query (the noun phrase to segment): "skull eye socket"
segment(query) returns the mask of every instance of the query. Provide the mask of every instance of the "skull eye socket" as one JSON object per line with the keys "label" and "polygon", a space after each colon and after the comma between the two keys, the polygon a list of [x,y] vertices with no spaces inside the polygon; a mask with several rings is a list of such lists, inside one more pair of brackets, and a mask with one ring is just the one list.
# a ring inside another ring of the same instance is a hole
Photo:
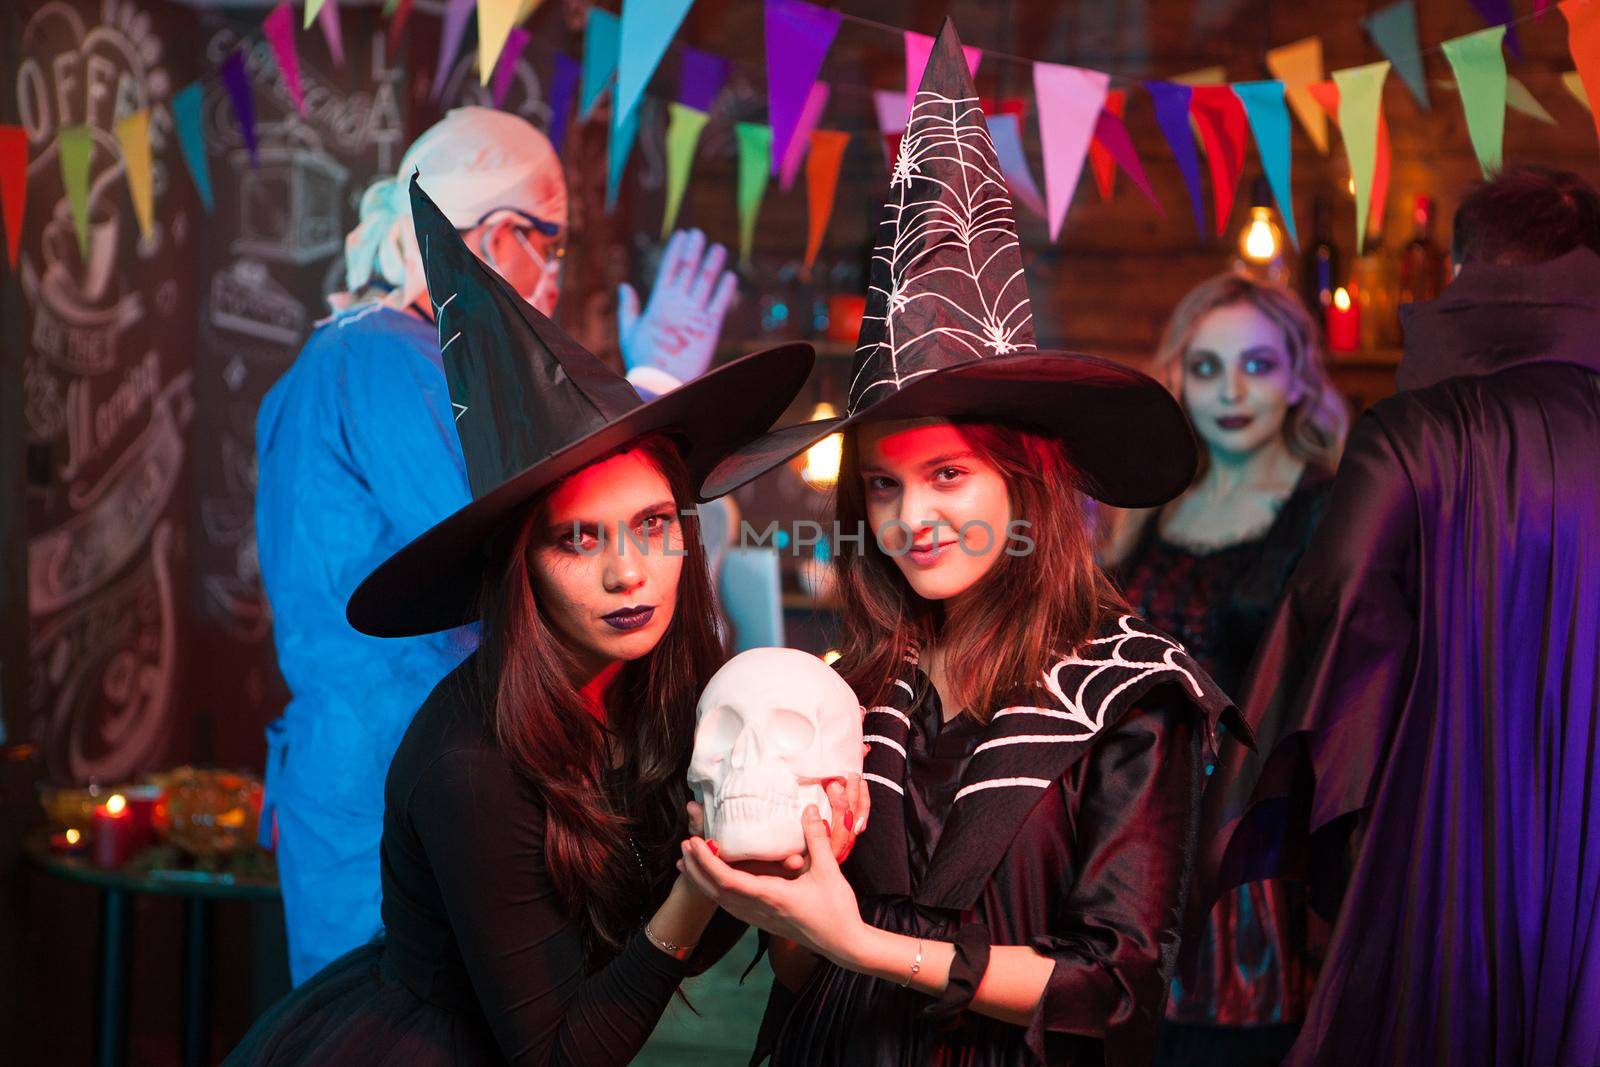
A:
{"label": "skull eye socket", "polygon": [[744,727],[744,720],[737,710],[727,704],[720,704],[709,710],[702,720],[697,733],[697,747],[703,747],[712,752],[728,753]]}
{"label": "skull eye socket", "polygon": [[779,750],[787,754],[792,754],[806,751],[811,747],[816,733],[815,726],[811,718],[791,709],[775,708],[772,713],[771,726],[773,742]]}

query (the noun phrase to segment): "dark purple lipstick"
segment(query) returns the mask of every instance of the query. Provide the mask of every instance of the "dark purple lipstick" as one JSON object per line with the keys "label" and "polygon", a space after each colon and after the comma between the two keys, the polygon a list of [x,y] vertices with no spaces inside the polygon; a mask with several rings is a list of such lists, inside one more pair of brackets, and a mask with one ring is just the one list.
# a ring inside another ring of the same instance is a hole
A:
{"label": "dark purple lipstick", "polygon": [[651,621],[655,609],[653,605],[625,607],[602,616],[603,621],[617,630],[626,632],[636,630],[646,625]]}

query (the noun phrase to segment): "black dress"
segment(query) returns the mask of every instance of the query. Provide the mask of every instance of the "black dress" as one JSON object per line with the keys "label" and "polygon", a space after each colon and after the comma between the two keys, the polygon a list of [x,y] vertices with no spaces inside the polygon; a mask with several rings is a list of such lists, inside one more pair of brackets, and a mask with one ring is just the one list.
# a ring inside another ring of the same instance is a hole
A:
{"label": "black dress", "polygon": [[[775,986],[757,1058],[770,1051],[775,1067],[827,1064],[897,1067],[904,1065],[1136,1064],[1150,1060],[1173,959],[1198,814],[1206,724],[1232,708],[1218,689],[1178,645],[1125,616],[1097,640],[1043,668],[1043,684],[981,722],[965,713],[945,724],[936,692],[912,661],[881,704],[867,709],[866,777],[872,789],[873,817],[845,868],[867,923],[901,933],[956,942],[950,989],[939,999],[821,961],[795,995]],[[1029,945],[1057,962],[1030,1026],[1014,1025],[965,1010],[987,964],[990,945]]]}
{"label": "black dress", "polygon": [[[681,961],[655,948],[640,931],[617,952],[587,959],[579,926],[553,885],[544,860],[544,805],[537,786],[516,772],[489,732],[474,683],[475,655],[444,679],[415,716],[389,769],[381,846],[384,936],[337,959],[269,1010],[228,1058],[227,1065],[330,1064],[625,1064],[641,1049],[683,978],[714,961],[738,936],[743,927],[719,912],[692,959]],[[671,883],[665,876],[639,894],[643,916],[654,912]]]}

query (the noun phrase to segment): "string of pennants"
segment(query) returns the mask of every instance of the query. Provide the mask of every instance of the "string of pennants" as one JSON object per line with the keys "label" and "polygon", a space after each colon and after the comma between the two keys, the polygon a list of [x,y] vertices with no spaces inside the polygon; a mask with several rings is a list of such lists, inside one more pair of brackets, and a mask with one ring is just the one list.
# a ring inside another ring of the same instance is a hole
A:
{"label": "string of pennants", "polygon": [[[1051,241],[1057,239],[1086,162],[1102,199],[1110,199],[1119,170],[1166,217],[1123,122],[1131,90],[1144,89],[1184,182],[1197,232],[1207,235],[1201,164],[1210,178],[1215,233],[1225,230],[1252,139],[1290,238],[1298,246],[1291,196],[1290,114],[1319,153],[1329,153],[1329,121],[1339,129],[1355,186],[1358,249],[1383,215],[1390,167],[1390,144],[1381,102],[1388,75],[1395,73],[1424,110],[1432,108],[1413,0],[1399,0],[1368,15],[1361,24],[1386,59],[1326,73],[1320,37],[1309,37],[1268,51],[1264,58],[1271,80],[1228,83],[1220,66],[1164,80],[1135,81],[1094,70],[967,47],[966,58],[974,76],[985,56],[1031,66],[1045,186],[1041,193],[1023,148],[1024,98],[982,102],[999,160],[1016,201],[1046,220]],[[764,0],[768,122],[734,122],[741,259],[748,264],[759,209],[772,176],[786,192],[805,168],[809,220],[805,265],[814,263],[829,221],[850,131],[822,126],[832,89],[818,74],[844,20],[901,35],[905,51],[905,90],[872,93],[887,163],[892,163],[933,38],[800,0]],[[613,206],[638,129],[641,99],[695,0],[623,0],[620,15],[592,6],[587,13],[581,62],[558,51],[548,83],[550,138],[559,152],[574,107],[586,119],[607,91],[612,93],[606,205]],[[1533,14],[1514,18],[1508,0],[1470,0],[1490,26],[1439,44],[1455,78],[1432,85],[1458,93],[1475,153],[1486,176],[1501,166],[1506,108],[1550,124],[1555,120],[1506,66],[1505,51],[1521,58],[1516,26],[1547,14],[1550,0],[1535,0]],[[445,0],[431,97],[439,100],[473,14],[477,17],[479,78],[502,107],[516,66],[533,37],[522,25],[543,0]],[[683,44],[679,49],[676,96],[667,103],[667,189],[662,234],[672,231],[686,191],[696,148],[733,64],[726,58]],[[1575,70],[1561,74],[1565,87],[1585,108],[1600,90],[1600,0],[1560,0]],[[17,264],[26,200],[27,139],[22,126],[0,125],[0,209],[11,267]],[[117,119],[114,130],[141,234],[152,228],[150,111],[146,107]],[[196,81],[176,92],[171,103],[181,154],[207,212],[214,204],[201,122],[202,86]],[[91,130],[75,125],[57,132],[61,171],[80,245],[86,246]],[[260,26],[292,99],[304,114],[294,8],[284,0],[268,12]],[[241,47],[224,58],[218,71],[253,162],[256,152],[252,91]],[[337,65],[345,62],[337,0],[304,0],[298,29],[318,26]],[[413,0],[385,0],[386,33],[393,51],[409,21]]]}

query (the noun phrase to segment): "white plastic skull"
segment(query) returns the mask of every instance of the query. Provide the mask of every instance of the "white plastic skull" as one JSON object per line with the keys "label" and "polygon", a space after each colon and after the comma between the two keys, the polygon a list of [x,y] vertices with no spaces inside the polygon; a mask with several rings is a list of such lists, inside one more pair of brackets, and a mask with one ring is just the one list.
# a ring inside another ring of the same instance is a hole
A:
{"label": "white plastic skull", "polygon": [[715,841],[724,860],[776,860],[803,850],[804,842],[800,816],[806,806],[814,803],[825,820],[832,814],[822,783],[827,779],[861,773],[862,765],[861,708],[852,690],[834,670],[813,654],[787,648],[756,648],[732,657],[709,681],[697,705],[697,730],[687,779],[696,799],[705,809],[705,836]]}

